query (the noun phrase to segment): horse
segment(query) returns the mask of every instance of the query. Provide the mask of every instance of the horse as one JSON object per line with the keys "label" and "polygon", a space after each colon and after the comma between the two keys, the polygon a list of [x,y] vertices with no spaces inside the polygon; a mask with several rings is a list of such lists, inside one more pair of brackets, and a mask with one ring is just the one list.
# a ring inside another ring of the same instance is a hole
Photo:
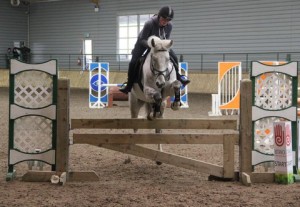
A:
{"label": "horse", "polygon": [[[146,106],[146,115],[148,120],[152,120],[156,118],[163,118],[166,105],[166,101],[169,96],[175,96],[175,100],[171,105],[171,109],[176,110],[180,109],[180,92],[181,82],[177,80],[176,76],[176,72],[173,64],[170,59],[169,50],[173,44],[173,40],[163,40],[155,36],[149,37],[147,42],[150,49],[150,51],[146,57],[145,61],[142,68],[141,80],[134,84],[132,89],[129,95],[129,103],[131,115],[131,118],[138,118],[141,107]],[[161,131],[158,128],[157,131]]]}
{"label": "horse", "polygon": [[[137,83],[134,83],[133,87],[129,95],[129,105],[131,114],[131,118],[138,118],[140,110],[145,105],[147,119],[151,120],[164,117],[164,111],[166,107],[166,101],[169,96],[175,96],[174,102],[171,105],[171,109],[176,110],[180,109],[180,92],[181,82],[177,80],[176,76],[176,72],[173,64],[170,60],[169,50],[173,44],[173,40],[162,40],[155,36],[149,37],[147,42],[150,49],[150,51],[146,57],[145,61],[142,67],[140,82],[138,79]],[[155,129],[155,133],[162,133],[162,129]],[[162,152],[162,146],[160,143],[157,148]],[[130,162],[130,157],[124,162],[126,163]],[[155,162],[159,165],[163,164],[159,161]],[[139,129],[134,129],[135,133]]]}

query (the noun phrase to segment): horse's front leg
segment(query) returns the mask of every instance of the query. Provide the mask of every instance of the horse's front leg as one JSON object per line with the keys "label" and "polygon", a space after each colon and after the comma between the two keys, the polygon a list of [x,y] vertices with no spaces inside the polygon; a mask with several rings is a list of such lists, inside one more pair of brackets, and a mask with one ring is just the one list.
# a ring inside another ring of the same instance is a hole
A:
{"label": "horse's front leg", "polygon": [[173,89],[174,94],[175,98],[173,103],[171,103],[171,109],[174,110],[179,110],[180,106],[181,106],[180,93],[180,89],[181,85],[180,81],[177,80],[175,81],[171,84],[171,89]]}
{"label": "horse's front leg", "polygon": [[[155,118],[159,118],[157,117],[160,116],[161,112],[162,99],[162,95],[161,92],[154,89],[150,87],[145,87],[144,90],[144,94],[146,98],[147,102],[151,103],[152,107],[153,108],[147,107],[147,117],[150,121],[151,120]],[[153,112],[153,114],[151,117],[151,113]]]}
{"label": "horse's front leg", "polygon": [[162,102],[162,97],[161,92],[153,88],[149,87],[144,87],[144,93],[146,100],[146,102],[150,103],[154,103],[159,104]]}

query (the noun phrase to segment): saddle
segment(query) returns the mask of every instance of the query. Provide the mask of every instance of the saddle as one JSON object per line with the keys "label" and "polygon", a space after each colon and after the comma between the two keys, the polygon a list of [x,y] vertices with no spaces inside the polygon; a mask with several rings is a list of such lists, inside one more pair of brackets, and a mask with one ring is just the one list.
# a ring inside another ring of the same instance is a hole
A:
{"label": "saddle", "polygon": [[138,84],[142,91],[143,91],[143,85],[141,81],[142,80],[143,72],[143,66],[145,62],[147,56],[150,51],[148,49],[138,60],[136,63],[135,68],[136,73],[137,71],[137,75],[135,77],[134,83],[138,83]]}

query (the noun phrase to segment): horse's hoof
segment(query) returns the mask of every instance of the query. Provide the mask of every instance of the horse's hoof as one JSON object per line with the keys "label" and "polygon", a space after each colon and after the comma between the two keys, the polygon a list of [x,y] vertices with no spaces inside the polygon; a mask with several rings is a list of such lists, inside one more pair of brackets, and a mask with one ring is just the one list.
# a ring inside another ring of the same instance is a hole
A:
{"label": "horse's hoof", "polygon": [[162,165],[162,162],[158,161],[156,161],[157,166],[158,165]]}
{"label": "horse's hoof", "polygon": [[175,111],[175,110],[179,110],[180,108],[180,102],[173,102],[171,105],[171,109]]}
{"label": "horse's hoof", "polygon": [[131,160],[129,156],[128,158],[124,160],[124,164],[128,164],[131,163]]}
{"label": "horse's hoof", "polygon": [[147,120],[153,121],[151,120],[155,119],[150,115],[147,116]]}

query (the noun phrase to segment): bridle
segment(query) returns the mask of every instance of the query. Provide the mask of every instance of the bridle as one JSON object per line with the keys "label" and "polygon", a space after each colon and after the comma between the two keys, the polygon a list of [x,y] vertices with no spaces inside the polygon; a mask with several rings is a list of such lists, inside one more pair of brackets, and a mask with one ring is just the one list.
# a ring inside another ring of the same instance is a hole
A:
{"label": "bridle", "polygon": [[[172,68],[169,72],[168,67],[167,65],[167,68],[165,70],[161,71],[155,68],[153,64],[152,56],[151,55],[150,65],[150,69],[153,75],[156,76],[157,79],[159,76],[163,76],[166,81],[169,81],[170,80],[170,76],[173,70],[174,70],[174,66],[172,64]],[[165,52],[168,50],[158,50],[158,52]]]}

